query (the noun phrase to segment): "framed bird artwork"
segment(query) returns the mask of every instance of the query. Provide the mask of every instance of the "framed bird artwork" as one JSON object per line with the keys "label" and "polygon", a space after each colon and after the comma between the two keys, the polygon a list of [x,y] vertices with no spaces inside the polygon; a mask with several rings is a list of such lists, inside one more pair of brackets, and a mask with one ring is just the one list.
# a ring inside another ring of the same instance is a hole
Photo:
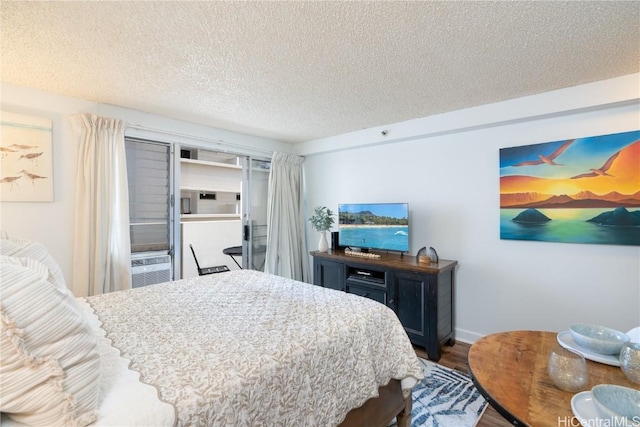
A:
{"label": "framed bird artwork", "polygon": [[554,242],[629,245],[640,245],[640,130],[619,133],[563,140],[538,144],[500,149],[500,239],[549,241]]}
{"label": "framed bird artwork", "polygon": [[2,111],[0,117],[0,202],[50,202],[54,201],[53,187],[52,121],[46,118],[42,118]]}

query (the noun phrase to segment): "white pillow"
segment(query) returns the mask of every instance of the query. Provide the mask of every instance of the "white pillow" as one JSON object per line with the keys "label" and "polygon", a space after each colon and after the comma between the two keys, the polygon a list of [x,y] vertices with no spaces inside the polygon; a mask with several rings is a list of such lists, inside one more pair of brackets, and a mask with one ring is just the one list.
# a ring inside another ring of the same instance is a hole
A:
{"label": "white pillow", "polygon": [[0,410],[16,421],[35,426],[69,425],[74,426],[86,426],[96,420],[99,399],[100,361],[96,339],[71,292],[52,285],[35,269],[18,265],[11,261],[0,264],[0,367]]}
{"label": "white pillow", "polygon": [[[55,285],[66,288],[65,280],[61,270],[58,264],[51,256],[43,245],[37,242],[28,240],[8,237],[0,239],[0,255],[29,258],[36,260],[47,266],[50,271],[51,276],[49,281]],[[6,237],[6,232],[2,235]]]}
{"label": "white pillow", "polygon": [[4,255],[0,255],[0,264],[12,264],[29,268],[38,274],[38,276],[47,281],[49,281],[53,277],[50,272],[47,266],[42,263],[31,258],[23,257],[15,257]]}

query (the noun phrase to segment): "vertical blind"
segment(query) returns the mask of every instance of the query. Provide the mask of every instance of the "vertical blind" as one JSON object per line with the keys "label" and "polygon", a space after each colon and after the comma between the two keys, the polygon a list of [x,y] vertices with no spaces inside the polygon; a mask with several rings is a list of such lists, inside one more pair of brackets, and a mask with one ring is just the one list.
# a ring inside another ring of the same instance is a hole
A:
{"label": "vertical blind", "polygon": [[129,188],[129,201],[131,252],[162,251],[170,251],[170,242],[171,175],[170,171],[171,159],[169,144],[146,141],[137,139],[125,138],[127,169]]}

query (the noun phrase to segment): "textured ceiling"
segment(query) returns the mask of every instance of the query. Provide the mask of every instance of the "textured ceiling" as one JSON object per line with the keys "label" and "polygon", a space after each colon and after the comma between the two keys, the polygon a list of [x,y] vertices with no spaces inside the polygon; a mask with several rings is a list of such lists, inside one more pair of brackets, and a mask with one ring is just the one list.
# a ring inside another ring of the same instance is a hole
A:
{"label": "textured ceiling", "polygon": [[304,1],[286,2],[178,1],[168,2],[150,1],[18,2],[1,0],[1,79],[5,82],[287,142],[299,142],[616,77],[640,71],[640,1],[418,2]]}

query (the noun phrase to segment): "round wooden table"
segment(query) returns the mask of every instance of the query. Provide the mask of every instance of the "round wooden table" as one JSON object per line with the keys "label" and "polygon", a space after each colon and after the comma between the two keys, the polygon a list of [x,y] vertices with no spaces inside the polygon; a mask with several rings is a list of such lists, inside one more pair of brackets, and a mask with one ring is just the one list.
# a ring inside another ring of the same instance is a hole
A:
{"label": "round wooden table", "polygon": [[[557,332],[527,331],[512,331],[485,336],[471,346],[468,355],[468,366],[474,383],[481,393],[498,412],[514,425],[522,426],[543,427],[562,425],[579,426],[579,421],[575,418],[571,408],[571,400],[575,393],[563,391],[554,386],[547,372],[548,358],[550,351],[557,342]],[[599,383],[615,384],[638,389],[638,385],[633,383],[626,378],[619,367],[608,365],[587,360],[589,380],[583,391],[588,390]]]}

